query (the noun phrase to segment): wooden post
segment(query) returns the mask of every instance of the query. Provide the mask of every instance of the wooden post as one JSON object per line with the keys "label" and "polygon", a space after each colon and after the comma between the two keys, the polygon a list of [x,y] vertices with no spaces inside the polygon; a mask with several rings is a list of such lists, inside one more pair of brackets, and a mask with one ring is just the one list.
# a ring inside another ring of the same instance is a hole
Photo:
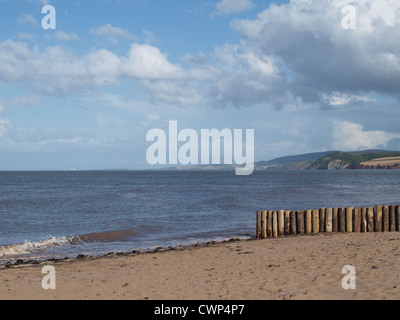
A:
{"label": "wooden post", "polygon": [[376,206],[375,217],[375,232],[382,232],[382,220],[383,210],[383,206]]}
{"label": "wooden post", "polygon": [[306,213],[306,223],[305,221],[306,234],[311,234],[312,232],[312,210],[307,210]]}
{"label": "wooden post", "polygon": [[312,213],[312,233],[317,234],[315,233],[319,233],[319,210],[313,210]]}
{"label": "wooden post", "polygon": [[353,226],[353,231],[357,233],[360,233],[361,231],[361,208],[356,208],[354,209]]}
{"label": "wooden post", "polygon": [[291,235],[296,235],[297,233],[297,212],[295,211],[291,211],[290,217],[291,221]]}
{"label": "wooden post", "polygon": [[263,211],[261,215],[261,237],[262,239],[266,239],[267,237],[267,211]]}
{"label": "wooden post", "polygon": [[272,224],[273,226],[272,232],[273,231],[272,235],[273,237],[277,237],[278,235],[278,213],[275,211],[274,210],[272,214],[273,222]]}
{"label": "wooden post", "polygon": [[337,208],[333,208],[332,223],[332,231],[336,233],[339,232],[339,226],[338,213],[339,209]]}
{"label": "wooden post", "polygon": [[367,208],[362,208],[361,211],[361,232],[363,233],[367,232]]}
{"label": "wooden post", "polygon": [[389,222],[390,226],[389,231],[394,232],[396,231],[396,220],[395,216],[396,206],[392,205],[391,205],[389,209]]}
{"label": "wooden post", "polygon": [[326,208],[321,208],[319,211],[319,232],[321,232],[321,233],[325,232],[325,220],[326,212]]}
{"label": "wooden post", "polygon": [[261,211],[257,211],[257,215],[256,232],[256,238],[259,239],[261,238]]}
{"label": "wooden post", "polygon": [[283,210],[279,210],[278,213],[278,236],[282,236],[284,235],[285,223],[285,211]]}
{"label": "wooden post", "polygon": [[396,220],[396,231],[400,231],[400,205],[396,206],[396,214],[395,212]]}
{"label": "wooden post", "polygon": [[267,238],[272,237],[273,233],[273,221],[272,217],[273,213],[272,211],[268,211],[267,214]]}
{"label": "wooden post", "polygon": [[367,207],[367,232],[374,232],[375,230],[375,218],[374,209],[373,207],[369,207],[368,209]]}
{"label": "wooden post", "polygon": [[346,210],[346,232],[351,233],[353,232],[353,207],[347,207]]}
{"label": "wooden post", "polygon": [[331,233],[333,229],[332,225],[333,213],[333,209],[331,208],[327,208],[326,211],[326,219],[325,230],[327,233]]}
{"label": "wooden post", "polygon": [[290,211],[285,211],[284,218],[284,235],[290,235]]}
{"label": "wooden post", "polygon": [[298,211],[297,214],[297,234],[304,234],[305,232],[305,211]]}
{"label": "wooden post", "polygon": [[339,232],[346,232],[346,212],[345,208],[339,208]]}
{"label": "wooden post", "polygon": [[389,206],[385,205],[384,207],[383,205],[383,232],[388,232],[389,230]]}

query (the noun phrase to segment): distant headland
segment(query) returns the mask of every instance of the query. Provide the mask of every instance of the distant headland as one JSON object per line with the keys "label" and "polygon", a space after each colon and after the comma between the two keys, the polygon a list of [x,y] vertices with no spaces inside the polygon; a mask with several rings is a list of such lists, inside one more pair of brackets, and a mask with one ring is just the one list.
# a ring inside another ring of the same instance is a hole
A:
{"label": "distant headland", "polygon": [[[255,162],[255,170],[334,170],[357,169],[400,169],[400,151],[374,150],[365,150],[363,151],[344,152],[342,151],[330,151],[288,156],[278,158],[267,161]],[[196,166],[186,166],[165,168],[162,170],[177,170],[181,171],[192,170],[200,171],[217,170],[231,170],[237,166],[233,165],[207,165],[205,166],[200,165]]]}

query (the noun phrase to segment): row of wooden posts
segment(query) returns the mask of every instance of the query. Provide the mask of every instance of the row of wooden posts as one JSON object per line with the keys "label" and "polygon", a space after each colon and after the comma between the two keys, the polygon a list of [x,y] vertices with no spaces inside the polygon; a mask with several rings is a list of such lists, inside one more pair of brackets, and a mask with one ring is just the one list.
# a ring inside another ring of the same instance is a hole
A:
{"label": "row of wooden posts", "polygon": [[396,232],[400,231],[400,205],[379,205],[375,207],[356,208],[352,207],[340,208],[323,208],[315,210],[293,211],[287,211],[283,210],[277,211],[257,211],[257,225],[256,232],[257,238],[263,239],[273,237],[278,237],[288,235],[311,234],[319,233],[346,232]]}

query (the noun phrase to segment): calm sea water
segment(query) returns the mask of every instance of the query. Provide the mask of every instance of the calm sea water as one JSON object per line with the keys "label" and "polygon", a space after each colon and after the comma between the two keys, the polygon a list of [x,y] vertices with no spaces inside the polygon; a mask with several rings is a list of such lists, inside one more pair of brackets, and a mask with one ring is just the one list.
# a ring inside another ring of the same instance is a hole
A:
{"label": "calm sea water", "polygon": [[34,259],[74,257],[80,254],[98,255],[110,252],[123,252],[189,244],[224,239],[237,236],[248,237],[255,236],[256,210],[295,210],[316,209],[321,207],[374,206],[378,204],[400,204],[400,170],[351,170],[346,171],[259,171],[250,176],[235,176],[233,172],[173,172],[169,171],[125,172],[0,172],[0,263],[20,259]]}

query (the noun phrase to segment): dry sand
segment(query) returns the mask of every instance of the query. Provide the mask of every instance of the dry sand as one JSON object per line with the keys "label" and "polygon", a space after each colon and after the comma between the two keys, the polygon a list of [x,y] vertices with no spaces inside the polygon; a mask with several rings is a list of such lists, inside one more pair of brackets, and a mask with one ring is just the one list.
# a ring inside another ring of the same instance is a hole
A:
{"label": "dry sand", "polygon": [[[0,299],[117,299],[184,300],[188,299],[201,300],[221,300],[318,299],[400,299],[400,258],[399,253],[400,233],[371,233],[367,234],[320,234],[311,236],[291,237],[274,239],[230,242],[171,251],[133,255],[105,257],[54,263],[56,274],[56,290],[43,290],[41,285],[43,265],[26,265],[0,269]],[[346,265],[353,265],[356,271],[356,290],[346,290],[342,289],[342,268]]]}

